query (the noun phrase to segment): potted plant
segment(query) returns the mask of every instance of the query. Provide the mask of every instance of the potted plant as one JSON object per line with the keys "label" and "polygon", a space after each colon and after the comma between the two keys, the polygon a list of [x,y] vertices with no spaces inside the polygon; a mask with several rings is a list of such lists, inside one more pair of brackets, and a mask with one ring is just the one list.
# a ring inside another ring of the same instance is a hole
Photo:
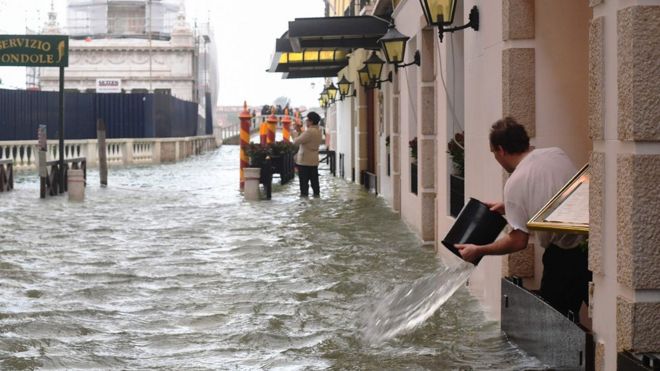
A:
{"label": "potted plant", "polygon": [[246,152],[249,158],[249,164],[251,168],[261,168],[266,162],[266,160],[270,158],[271,154],[270,148],[256,143],[249,143],[247,147]]}
{"label": "potted plant", "polygon": [[454,135],[448,143],[447,148],[447,152],[451,158],[452,166],[450,174],[450,215],[457,216],[463,207],[464,203],[464,132],[459,132]]}

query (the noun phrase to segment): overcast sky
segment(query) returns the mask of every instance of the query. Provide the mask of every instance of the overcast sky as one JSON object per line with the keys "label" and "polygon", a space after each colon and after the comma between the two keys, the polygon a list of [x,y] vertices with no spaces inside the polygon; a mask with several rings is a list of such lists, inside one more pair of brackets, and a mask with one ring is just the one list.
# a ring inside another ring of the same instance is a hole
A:
{"label": "overcast sky", "polygon": [[[223,105],[241,105],[245,99],[250,106],[270,104],[279,96],[288,96],[292,101],[293,106],[317,106],[323,79],[282,79],[281,74],[264,72],[270,65],[275,45],[275,39],[281,36],[288,28],[288,22],[298,17],[323,17],[324,4],[323,0],[186,0],[186,9],[190,25],[194,16],[204,23],[208,17],[215,30],[218,53],[219,89],[218,104]],[[51,0],[0,0],[0,33],[24,34],[26,26],[39,30],[46,20],[50,8]],[[0,76],[4,84],[21,88],[25,87],[25,73],[23,68],[1,67]],[[58,12],[58,19],[61,25],[66,23],[66,0],[54,0],[55,8]]]}

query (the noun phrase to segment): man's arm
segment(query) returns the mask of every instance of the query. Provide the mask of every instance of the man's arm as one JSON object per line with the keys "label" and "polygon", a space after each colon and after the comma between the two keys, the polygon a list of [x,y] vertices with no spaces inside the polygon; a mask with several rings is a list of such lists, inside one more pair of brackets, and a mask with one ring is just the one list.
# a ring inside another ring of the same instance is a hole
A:
{"label": "man's arm", "polygon": [[459,251],[464,260],[472,263],[476,261],[481,257],[488,255],[502,255],[516,252],[522,250],[527,247],[529,236],[529,234],[519,230],[513,230],[505,236],[490,244],[484,245],[462,244],[456,244],[455,246]]}

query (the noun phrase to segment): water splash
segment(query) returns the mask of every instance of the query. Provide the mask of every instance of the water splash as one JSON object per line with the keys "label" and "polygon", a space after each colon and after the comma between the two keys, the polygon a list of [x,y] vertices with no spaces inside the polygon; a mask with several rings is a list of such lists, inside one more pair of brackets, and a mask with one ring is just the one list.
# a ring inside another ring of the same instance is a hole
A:
{"label": "water splash", "polygon": [[420,325],[451,297],[458,288],[466,282],[474,268],[472,264],[463,262],[457,265],[440,267],[437,271],[432,274],[424,276],[410,283],[398,286],[374,306],[370,306],[363,314],[362,338],[368,343],[373,344],[381,343],[399,334],[413,329]]}

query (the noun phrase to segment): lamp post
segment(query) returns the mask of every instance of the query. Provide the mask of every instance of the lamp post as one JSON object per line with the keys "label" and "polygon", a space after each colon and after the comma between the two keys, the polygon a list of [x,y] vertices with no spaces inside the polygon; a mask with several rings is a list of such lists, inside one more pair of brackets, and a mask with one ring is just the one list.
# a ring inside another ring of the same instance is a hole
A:
{"label": "lamp post", "polygon": [[453,32],[467,28],[471,28],[478,32],[479,29],[479,14],[477,6],[473,6],[469,14],[469,22],[462,26],[444,28],[453,24],[457,2],[456,0],[419,0],[425,17],[428,24],[434,26],[438,26],[439,38],[442,43],[444,32]]}

